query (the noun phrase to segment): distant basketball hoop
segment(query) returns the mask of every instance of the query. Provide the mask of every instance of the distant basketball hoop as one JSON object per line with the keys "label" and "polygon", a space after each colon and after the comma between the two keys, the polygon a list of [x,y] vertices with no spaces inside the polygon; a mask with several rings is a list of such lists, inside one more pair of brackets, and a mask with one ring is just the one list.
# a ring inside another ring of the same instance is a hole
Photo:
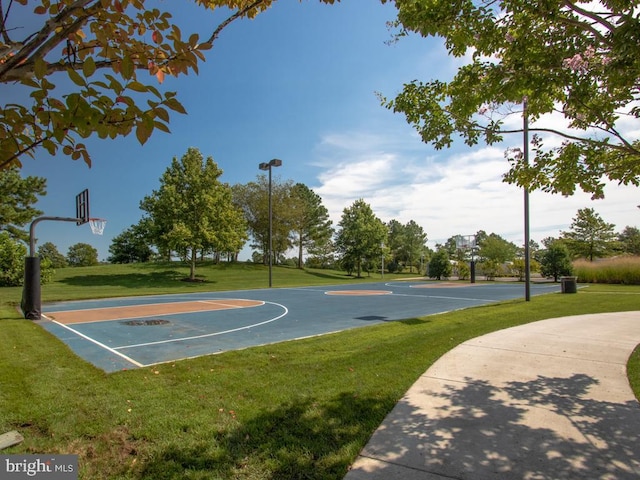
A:
{"label": "distant basketball hoop", "polygon": [[455,237],[456,245],[457,250],[473,250],[476,246],[476,239],[475,235],[459,235]]}
{"label": "distant basketball hoop", "polygon": [[470,254],[470,283],[475,283],[475,256],[478,248],[476,239],[476,235],[458,235],[455,239],[456,243],[456,247],[458,251],[464,252],[466,257],[466,253]]}
{"label": "distant basketball hoop", "polygon": [[91,230],[94,235],[102,235],[107,222],[105,219],[97,218],[90,218],[88,222],[90,226]]}

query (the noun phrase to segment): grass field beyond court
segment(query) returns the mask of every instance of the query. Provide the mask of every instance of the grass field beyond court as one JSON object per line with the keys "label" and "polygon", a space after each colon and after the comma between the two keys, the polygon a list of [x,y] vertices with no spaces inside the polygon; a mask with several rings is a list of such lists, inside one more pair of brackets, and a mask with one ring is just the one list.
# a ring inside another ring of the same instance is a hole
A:
{"label": "grass field beyond court", "polygon": [[[80,479],[267,479],[292,478],[340,479],[375,429],[413,382],[440,356],[463,341],[492,331],[550,317],[599,312],[639,310],[640,287],[591,285],[574,295],[551,294],[533,298],[531,302],[519,300],[421,318],[414,318],[309,339],[266,346],[107,375],[76,357],[64,344],[30,321],[20,319],[12,304],[12,289],[0,289],[3,307],[0,314],[0,432],[18,430],[26,441],[1,453],[75,453],[80,455]],[[179,281],[178,276],[153,269],[153,275],[165,279],[163,287],[146,284],[149,274],[139,267],[121,270],[127,281],[103,277],[99,267],[93,272],[71,272],[43,291],[47,300],[85,298],[83,288],[100,290],[106,296],[123,295],[127,289],[142,293],[170,293],[172,282],[179,291],[212,290],[217,283],[190,285]],[[335,285],[338,274],[301,274],[300,284],[312,284],[310,277]],[[264,268],[246,272],[245,286],[264,281]],[[274,286],[290,273],[274,272]],[[629,373],[638,378],[637,357]],[[91,283],[83,287],[82,275]]]}

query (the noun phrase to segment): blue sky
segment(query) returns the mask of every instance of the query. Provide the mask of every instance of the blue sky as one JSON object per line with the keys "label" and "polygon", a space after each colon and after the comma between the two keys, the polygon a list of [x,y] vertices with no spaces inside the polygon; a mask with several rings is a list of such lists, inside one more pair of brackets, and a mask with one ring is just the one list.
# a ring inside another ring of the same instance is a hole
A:
{"label": "blue sky", "polygon": [[[180,158],[190,146],[198,148],[205,156],[211,156],[224,171],[221,180],[230,184],[252,182],[260,172],[257,164],[279,157],[284,164],[272,173],[281,179],[304,183],[321,196],[336,225],[344,209],[362,197],[382,220],[416,221],[427,232],[430,247],[456,234],[471,234],[481,229],[498,234],[520,246],[523,242],[523,193],[517,188],[501,182],[501,175],[509,168],[503,154],[508,146],[521,146],[521,137],[510,138],[501,146],[469,148],[461,144],[440,152],[421,142],[404,118],[382,107],[374,92],[393,97],[410,80],[450,79],[464,60],[450,58],[439,40],[407,37],[392,45],[385,43],[392,37],[385,23],[395,18],[394,6],[359,0],[346,0],[332,6],[313,1],[279,0],[273,7],[254,19],[235,22],[223,32],[197,75],[165,79],[163,89],[176,91],[189,115],[172,115],[171,135],[158,131],[141,147],[133,135],[126,139],[108,140],[92,139],[86,142],[94,160],[91,168],[60,155],[54,159],[41,150],[34,160],[24,158],[23,174],[47,177],[48,193],[36,206],[49,216],[75,216],[74,196],[86,187],[91,191],[91,215],[108,219],[103,237],[91,235],[89,227],[60,222],[41,222],[36,229],[39,245],[50,240],[64,255],[74,243],[85,242],[97,247],[100,259],[106,259],[112,238],[140,220],[139,201],[159,186],[159,178],[174,157]],[[592,202],[587,194],[578,194],[569,198],[536,192],[531,194],[531,239],[538,241],[568,229],[579,208],[591,207],[620,231],[627,225],[638,226],[640,217],[638,188],[612,185],[606,189],[606,199]],[[180,1],[179,20],[184,34],[195,31],[206,39],[220,18]],[[240,258],[251,256],[248,248]]]}

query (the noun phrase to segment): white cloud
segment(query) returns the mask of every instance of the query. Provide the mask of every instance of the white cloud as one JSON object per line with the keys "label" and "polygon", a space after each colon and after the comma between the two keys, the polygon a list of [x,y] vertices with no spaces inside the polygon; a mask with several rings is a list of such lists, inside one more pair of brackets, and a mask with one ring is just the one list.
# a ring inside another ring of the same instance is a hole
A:
{"label": "white cloud", "polygon": [[[502,182],[502,176],[508,169],[503,146],[429,152],[428,146],[403,143],[401,149],[395,141],[386,142],[384,135],[378,135],[372,132],[346,132],[337,136],[329,135],[322,140],[323,154],[339,160],[327,168],[318,176],[319,186],[312,187],[322,198],[335,224],[339,222],[344,209],[360,198],[370,204],[376,215],[384,221],[395,219],[403,223],[413,220],[423,227],[429,238],[429,245],[433,246],[457,234],[472,234],[480,230],[494,232],[519,245],[524,244],[524,192],[519,188]],[[538,242],[548,236],[558,236],[561,230],[568,230],[579,208],[593,207],[605,221],[615,224],[619,232],[626,226],[640,224],[640,211],[635,207],[640,201],[637,188],[612,185],[607,186],[605,200],[591,201],[589,195],[580,192],[569,198],[537,191],[530,194],[530,224],[531,238]]]}

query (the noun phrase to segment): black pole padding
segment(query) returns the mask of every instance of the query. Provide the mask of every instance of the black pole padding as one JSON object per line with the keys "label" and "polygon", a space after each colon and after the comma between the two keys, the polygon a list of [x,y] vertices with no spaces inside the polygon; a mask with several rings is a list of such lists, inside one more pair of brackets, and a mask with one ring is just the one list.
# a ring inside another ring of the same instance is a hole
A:
{"label": "black pole padding", "polygon": [[472,260],[470,263],[470,283],[475,283],[476,281],[476,273],[475,269],[476,265],[475,266],[475,261]]}
{"label": "black pole padding", "polygon": [[35,320],[41,319],[41,295],[40,272],[40,258],[37,256],[25,258],[25,272],[21,308],[26,319]]}

